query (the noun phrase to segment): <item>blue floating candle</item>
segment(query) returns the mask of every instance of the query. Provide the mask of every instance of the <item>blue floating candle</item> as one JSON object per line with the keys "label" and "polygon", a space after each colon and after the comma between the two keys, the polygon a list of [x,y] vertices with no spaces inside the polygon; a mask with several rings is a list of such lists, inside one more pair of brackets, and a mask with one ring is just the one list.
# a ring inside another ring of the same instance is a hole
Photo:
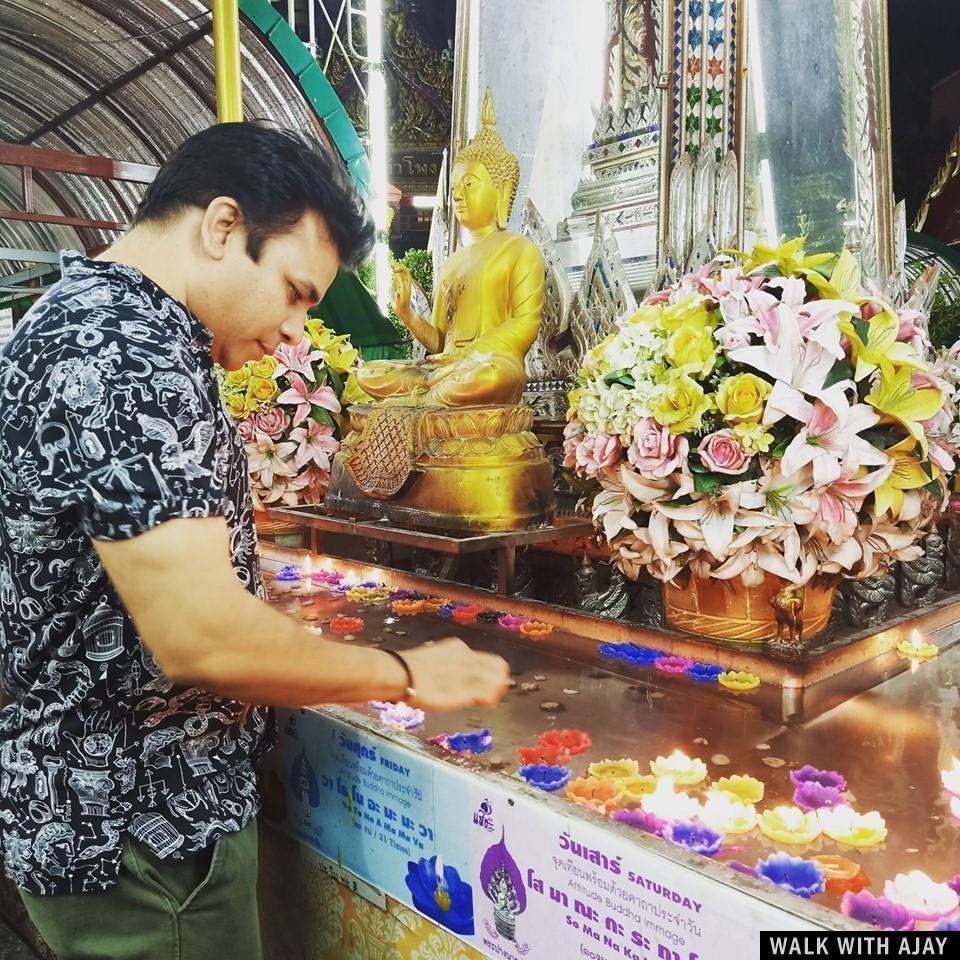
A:
{"label": "blue floating candle", "polygon": [[707,664],[696,662],[686,671],[689,678],[698,682],[716,682],[720,674],[724,672],[724,668],[716,664]]}
{"label": "blue floating candle", "polygon": [[446,736],[446,744],[448,749],[454,752],[476,754],[490,751],[493,746],[493,738],[490,728],[485,728],[478,731],[465,733],[456,733]]}
{"label": "blue floating candle", "polygon": [[639,809],[617,810],[611,814],[612,819],[654,835],[660,836],[667,822],[652,813]]}
{"label": "blue floating candle", "polygon": [[710,856],[714,854],[721,848],[724,838],[722,834],[703,824],[687,821],[681,821],[667,824],[663,831],[664,838],[678,845],[705,856]]}
{"label": "blue floating candle", "polygon": [[570,769],[560,766],[551,766],[543,764],[521,766],[519,772],[521,777],[531,785],[548,792],[554,792],[564,787],[570,781],[572,774]]}
{"label": "blue floating candle", "polygon": [[775,853],[757,864],[756,873],[758,878],[782,888],[795,895],[807,899],[824,890],[825,884],[823,874],[815,863],[799,858],[792,857],[784,853]]}

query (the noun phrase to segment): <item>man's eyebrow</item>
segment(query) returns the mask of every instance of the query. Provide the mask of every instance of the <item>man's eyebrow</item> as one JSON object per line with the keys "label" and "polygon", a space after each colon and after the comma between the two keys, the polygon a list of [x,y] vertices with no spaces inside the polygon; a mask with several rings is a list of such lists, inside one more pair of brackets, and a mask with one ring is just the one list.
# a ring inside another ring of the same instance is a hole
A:
{"label": "man's eyebrow", "polygon": [[296,280],[295,284],[302,300],[313,303],[319,303],[320,297],[315,285],[308,281]]}

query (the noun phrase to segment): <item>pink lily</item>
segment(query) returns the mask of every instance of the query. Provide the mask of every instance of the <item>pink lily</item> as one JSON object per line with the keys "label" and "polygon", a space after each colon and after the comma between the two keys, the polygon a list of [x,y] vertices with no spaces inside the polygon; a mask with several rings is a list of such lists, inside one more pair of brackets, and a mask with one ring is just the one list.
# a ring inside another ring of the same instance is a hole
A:
{"label": "pink lily", "polygon": [[878,469],[856,478],[840,478],[825,488],[815,489],[801,495],[800,499],[812,510],[815,518],[825,530],[830,540],[837,545],[843,543],[851,538],[859,523],[859,512],[865,498],[885,482],[894,468],[894,461],[888,458],[886,464]]}
{"label": "pink lily", "polygon": [[313,420],[308,418],[303,426],[298,427],[291,432],[290,440],[298,444],[295,460],[295,466],[299,470],[309,463],[313,463],[321,470],[326,471],[330,470],[330,456],[336,453],[340,445],[334,436],[334,429],[327,425],[322,425]]}
{"label": "pink lily", "polygon": [[794,474],[808,464],[813,464],[814,485],[818,487],[827,486],[840,478],[842,473],[852,477],[862,466],[884,466],[889,458],[857,434],[879,422],[879,416],[865,404],[848,405],[840,385],[830,388],[812,405],[797,391],[782,382],[777,382],[767,402],[764,423],[778,422],[785,414],[805,425],[787,447],[781,462],[781,469],[784,474]]}
{"label": "pink lily", "polygon": [[318,387],[307,384],[302,377],[294,373],[289,376],[291,387],[277,397],[277,404],[297,405],[292,424],[296,427],[308,417],[313,406],[319,406],[331,412],[340,412],[341,406],[332,388],[328,386]]}
{"label": "pink lily", "polygon": [[275,477],[292,477],[296,472],[289,462],[290,457],[296,449],[296,444],[288,441],[276,442],[267,434],[257,430],[254,442],[244,445],[251,473],[257,473],[259,482],[266,488],[272,488]]}
{"label": "pink lily", "polygon": [[274,352],[274,356],[279,362],[273,373],[274,379],[292,372],[300,373],[312,382],[315,378],[313,366],[314,361],[323,359],[323,353],[311,349],[311,340],[305,336],[297,345],[290,345],[282,342]]}

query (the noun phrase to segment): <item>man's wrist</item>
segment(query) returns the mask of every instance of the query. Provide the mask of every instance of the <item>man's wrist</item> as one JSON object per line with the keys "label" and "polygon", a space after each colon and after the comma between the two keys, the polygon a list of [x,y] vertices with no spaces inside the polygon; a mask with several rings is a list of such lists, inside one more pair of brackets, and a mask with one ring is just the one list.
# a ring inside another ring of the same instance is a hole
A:
{"label": "man's wrist", "polygon": [[394,672],[400,675],[401,679],[398,685],[402,692],[400,696],[394,699],[412,700],[416,698],[416,691],[413,673],[408,660],[398,652],[381,648],[381,652],[391,658],[395,668]]}

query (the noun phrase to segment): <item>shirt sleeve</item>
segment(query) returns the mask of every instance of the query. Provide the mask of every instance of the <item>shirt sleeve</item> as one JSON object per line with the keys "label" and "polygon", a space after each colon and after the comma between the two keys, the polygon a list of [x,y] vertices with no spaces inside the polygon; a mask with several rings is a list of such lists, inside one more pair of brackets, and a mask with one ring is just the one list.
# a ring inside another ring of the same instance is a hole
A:
{"label": "shirt sleeve", "polygon": [[19,454],[26,473],[34,478],[33,493],[42,512],[74,511],[79,526],[91,539],[118,540],[134,537],[172,518],[223,515],[227,509],[222,467],[218,463],[214,402],[218,402],[212,369],[201,370],[187,348],[106,339],[94,350],[62,349],[36,361],[35,421]]}

